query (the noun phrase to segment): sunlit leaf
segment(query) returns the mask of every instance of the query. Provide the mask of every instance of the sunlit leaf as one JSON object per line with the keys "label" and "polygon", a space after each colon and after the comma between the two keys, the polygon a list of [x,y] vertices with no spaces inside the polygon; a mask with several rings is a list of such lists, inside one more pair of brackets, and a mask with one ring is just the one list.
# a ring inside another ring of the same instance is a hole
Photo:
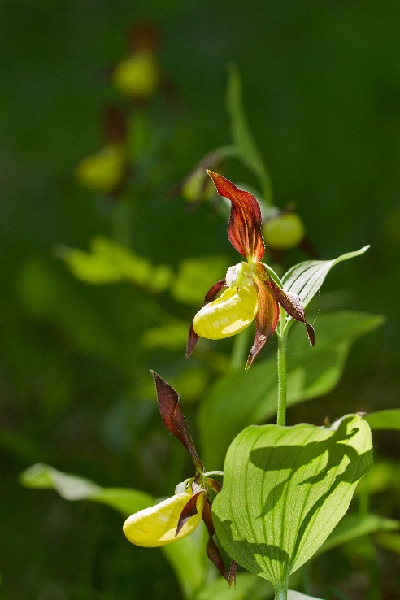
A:
{"label": "sunlit leaf", "polygon": [[54,489],[64,498],[68,500],[80,500],[87,499],[102,502],[118,510],[124,514],[129,514],[148,507],[154,505],[154,499],[149,495],[137,490],[113,488],[104,489],[90,481],[78,476],[66,474],[59,471],[48,465],[37,463],[22,473],[21,478],[21,483],[27,487],[47,489]]}
{"label": "sunlit leaf", "polygon": [[[199,414],[199,427],[202,444],[202,453],[206,467],[216,469],[221,468],[225,453],[234,436],[249,424],[261,422],[274,416],[277,402],[277,383],[276,360],[274,356],[264,362],[253,365],[250,371],[238,370],[229,373],[217,381],[202,403]],[[301,326],[295,326],[289,334],[287,365],[288,372],[287,385],[287,402],[289,406],[301,401],[321,396],[335,387],[343,371],[347,355],[352,342],[362,335],[378,327],[383,322],[381,317],[359,312],[344,311],[318,317],[316,324],[318,331],[318,344],[311,348]]]}
{"label": "sunlit leaf", "polygon": [[201,258],[190,258],[182,260],[179,264],[178,273],[171,291],[172,296],[180,302],[200,307],[204,300],[205,291],[209,289],[215,282],[223,278],[229,266],[228,260],[223,256],[206,256]]}
{"label": "sunlit leaf", "polygon": [[184,351],[186,346],[188,334],[188,327],[187,322],[176,322],[149,329],[144,333],[141,339],[142,345],[146,348],[150,349],[159,348],[165,348],[170,350],[181,349]]}
{"label": "sunlit leaf", "polygon": [[318,260],[311,260],[300,263],[291,268],[282,278],[282,284],[285,291],[299,296],[304,307],[306,307],[321,287],[329,271],[337,264],[341,262],[365,253],[369,246],[365,246],[359,250],[342,255],[336,259],[324,261]]}
{"label": "sunlit leaf", "polygon": [[400,522],[395,520],[379,517],[381,516],[369,514],[364,516],[354,515],[345,515],[332,533],[318,551],[320,553],[324,552],[342,544],[353,540],[368,534],[385,531],[399,529]]}
{"label": "sunlit leaf", "polygon": [[[84,478],[63,473],[48,465],[40,464],[35,464],[21,474],[20,479],[22,484],[28,487],[44,489],[54,489],[64,498],[68,500],[90,500],[105,504],[115,509],[127,517],[131,514],[155,504],[157,501],[149,495],[138,490],[117,488],[103,488]],[[191,597],[198,588],[203,584],[205,572],[205,543],[204,528],[200,526],[192,535],[177,541],[172,544],[162,547],[161,551],[165,554],[176,574],[187,597]],[[121,536],[123,524],[121,520]]]}
{"label": "sunlit leaf", "polygon": [[164,290],[171,284],[173,277],[171,269],[167,265],[153,266],[151,262],[112,240],[104,237],[96,237],[91,241],[89,254],[83,251],[62,246],[56,247],[55,252],[65,262],[76,277],[90,284],[110,284],[122,281],[130,281],[151,291],[156,292]]}
{"label": "sunlit leaf", "polygon": [[348,415],[328,428],[320,428],[313,425],[302,424],[291,427],[282,427],[274,425],[250,426],[238,435],[230,446],[225,460],[223,489],[213,502],[213,514],[218,537],[223,547],[234,560],[247,569],[279,586],[285,585],[290,574],[295,571],[317,551],[346,512],[358,481],[371,466],[372,458],[372,441],[369,426],[359,415]]}
{"label": "sunlit leaf", "polygon": [[365,417],[369,424],[372,429],[400,429],[400,409],[389,410],[377,411],[369,414]]}

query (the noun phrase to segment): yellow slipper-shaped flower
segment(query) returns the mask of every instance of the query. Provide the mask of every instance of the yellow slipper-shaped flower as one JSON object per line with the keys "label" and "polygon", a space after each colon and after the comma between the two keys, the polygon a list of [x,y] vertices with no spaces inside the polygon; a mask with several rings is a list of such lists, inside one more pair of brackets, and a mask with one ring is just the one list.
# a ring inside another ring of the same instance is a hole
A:
{"label": "yellow slipper-shaped flower", "polygon": [[153,547],[162,546],[191,534],[198,525],[202,519],[202,513],[205,497],[205,493],[199,494],[196,505],[197,513],[189,518],[184,524],[176,536],[176,530],[182,511],[188,502],[193,496],[192,490],[186,492],[178,493],[154,506],[142,510],[132,515],[125,521],[123,529],[125,535],[130,542],[136,545],[146,547]]}
{"label": "yellow slipper-shaped flower", "polygon": [[205,305],[195,316],[193,322],[193,329],[199,336],[214,340],[232,336],[238,333],[244,329],[253,321],[258,310],[258,296],[255,286],[243,286],[239,288],[234,287],[226,289],[219,298]]}

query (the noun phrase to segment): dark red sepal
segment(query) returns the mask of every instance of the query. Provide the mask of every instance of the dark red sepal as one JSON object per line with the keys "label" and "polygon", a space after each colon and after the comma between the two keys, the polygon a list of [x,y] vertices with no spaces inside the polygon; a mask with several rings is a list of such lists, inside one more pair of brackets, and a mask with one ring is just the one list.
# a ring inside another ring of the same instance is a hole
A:
{"label": "dark red sepal", "polygon": [[[221,290],[226,287],[226,282],[224,278],[213,285],[206,294],[203,306],[211,302],[216,299]],[[186,351],[186,358],[188,358],[192,352],[197,342],[198,338],[198,334],[194,331],[192,322],[189,329],[189,333],[187,346]]]}
{"label": "dark red sepal", "polygon": [[268,338],[272,336],[276,329],[279,318],[279,306],[275,298],[267,286],[261,280],[256,277],[255,282],[258,288],[258,300],[259,306],[257,314],[255,318],[256,328],[255,339],[246,363],[246,369],[250,367],[252,363],[265,344]]}
{"label": "dark red sepal", "polygon": [[211,508],[211,504],[207,496],[204,505],[202,515],[203,520],[206,524],[209,535],[206,551],[208,557],[218,569],[223,577],[229,582],[229,575],[225,567],[223,559],[219,549],[212,536],[214,535],[215,529],[212,521]]}
{"label": "dark red sepal", "polygon": [[229,582],[229,575],[226,570],[222,556],[218,547],[214,539],[210,537],[208,540],[206,550],[208,558],[210,559],[217,568],[223,577]]}
{"label": "dark red sepal", "polygon": [[232,205],[228,225],[228,238],[234,248],[248,260],[253,261],[259,261],[263,257],[265,249],[261,230],[262,222],[262,217],[259,204],[255,198],[251,193],[239,189],[230,181],[224,177],[211,171],[207,171],[214,183],[219,194],[231,201]]}
{"label": "dark red sepal", "polygon": [[193,321],[190,326],[189,331],[188,340],[186,350],[186,358],[188,358],[191,354],[198,340],[198,334],[194,331],[193,326]]}
{"label": "dark red sepal", "polygon": [[236,576],[238,565],[237,561],[232,560],[229,571],[228,580],[229,588],[233,583],[235,588],[236,586]]}
{"label": "dark red sepal", "polygon": [[209,498],[207,497],[206,499],[203,507],[202,518],[205,523],[210,537],[214,536],[215,530],[214,525],[212,520],[211,505]]}
{"label": "dark red sepal", "polygon": [[219,493],[222,489],[222,483],[219,482],[212,478],[207,478],[206,481],[207,485],[214,491],[217,493]]}
{"label": "dark red sepal", "polygon": [[172,387],[155,372],[151,371],[155,382],[160,413],[164,424],[171,433],[176,436],[191,455],[196,468],[200,472],[204,472],[204,467],[195,449],[193,441],[190,434],[189,428],[180,407],[179,395]]}
{"label": "dark red sepal", "polygon": [[205,490],[201,490],[194,494],[187,503],[181,512],[176,531],[175,535],[177,536],[184,525],[187,521],[189,519],[194,515],[198,514],[197,506],[197,502],[199,495],[205,493]]}
{"label": "dark red sepal", "polygon": [[305,324],[306,326],[308,337],[311,345],[315,346],[315,333],[313,328],[307,321],[302,303],[298,296],[284,291],[268,274],[265,268],[262,264],[257,265],[258,275],[260,275],[264,271],[263,279],[273,295],[275,299],[292,318]]}

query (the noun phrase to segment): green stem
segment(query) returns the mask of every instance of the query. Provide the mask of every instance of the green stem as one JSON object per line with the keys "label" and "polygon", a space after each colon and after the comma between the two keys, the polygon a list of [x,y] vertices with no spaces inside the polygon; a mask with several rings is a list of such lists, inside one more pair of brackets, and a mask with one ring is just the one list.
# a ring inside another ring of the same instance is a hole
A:
{"label": "green stem", "polygon": [[287,600],[287,595],[288,589],[287,585],[285,586],[281,586],[281,584],[275,586],[275,600]]}
{"label": "green stem", "polygon": [[280,326],[280,330],[278,334],[278,349],[277,356],[278,378],[278,395],[277,418],[277,425],[285,426],[286,417],[286,354],[287,332],[284,332],[285,318],[281,311]]}
{"label": "green stem", "polygon": [[224,471],[209,471],[211,472],[207,472],[203,473],[203,476],[206,477],[224,477]]}
{"label": "green stem", "polygon": [[114,239],[119,243],[127,247],[130,247],[132,241],[131,236],[133,212],[133,200],[125,195],[118,201],[115,207],[113,216],[114,218]]}

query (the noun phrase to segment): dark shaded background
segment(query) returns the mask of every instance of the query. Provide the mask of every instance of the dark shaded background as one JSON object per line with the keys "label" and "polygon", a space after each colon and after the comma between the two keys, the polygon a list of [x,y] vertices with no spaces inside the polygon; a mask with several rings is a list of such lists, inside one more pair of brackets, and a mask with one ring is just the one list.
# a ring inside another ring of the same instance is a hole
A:
{"label": "dark shaded background", "polygon": [[[155,368],[169,381],[188,368],[181,352],[143,350],[140,340],[144,330],[165,322],[168,311],[190,322],[192,307],[171,307],[168,298],[151,296],[127,283],[94,288],[74,279],[52,250],[59,243],[86,249],[93,235],[113,235],[112,204],[79,186],[73,173],[80,159],[100,148],[99,115],[106,102],[125,102],[110,85],[108,68],[126,54],[126,27],[140,19],[152,20],[161,34],[160,65],[175,86],[180,108],[173,107],[160,96],[150,109],[152,159],[143,163],[143,179],[132,219],[131,248],[156,263],[175,267],[181,258],[221,253],[237,263],[237,257],[226,241],[226,226],[208,203],[188,212],[182,199],[167,202],[164,195],[206,152],[229,141],[229,126],[225,103],[228,61],[236,62],[242,77],[246,112],[255,137],[272,176],[275,202],[280,207],[295,201],[313,244],[324,259],[371,244],[368,253],[333,270],[326,284],[329,303],[385,315],[386,323],[378,332],[360,340],[352,350],[345,375],[337,389],[323,399],[291,409],[289,422],[307,421],[320,424],[327,414],[333,419],[346,412],[398,407],[399,373],[398,263],[400,256],[400,4],[394,1],[286,1],[208,2],[203,0],[137,1],[3,0],[0,10],[0,157],[1,229],[0,348],[1,556],[0,569],[4,598],[40,600],[158,598],[179,597],[179,588],[162,554],[131,547],[121,535],[121,517],[103,507],[87,503],[67,503],[52,492],[24,489],[18,482],[19,472],[38,461],[47,462],[60,469],[81,474],[105,486],[135,487],[161,497],[189,474],[184,455],[160,426],[148,369]],[[379,453],[398,458],[398,435],[388,433],[376,439]],[[227,175],[255,184],[251,174],[231,163]],[[294,253],[287,258],[287,265],[307,257]],[[186,410],[194,423],[195,402]]]}

